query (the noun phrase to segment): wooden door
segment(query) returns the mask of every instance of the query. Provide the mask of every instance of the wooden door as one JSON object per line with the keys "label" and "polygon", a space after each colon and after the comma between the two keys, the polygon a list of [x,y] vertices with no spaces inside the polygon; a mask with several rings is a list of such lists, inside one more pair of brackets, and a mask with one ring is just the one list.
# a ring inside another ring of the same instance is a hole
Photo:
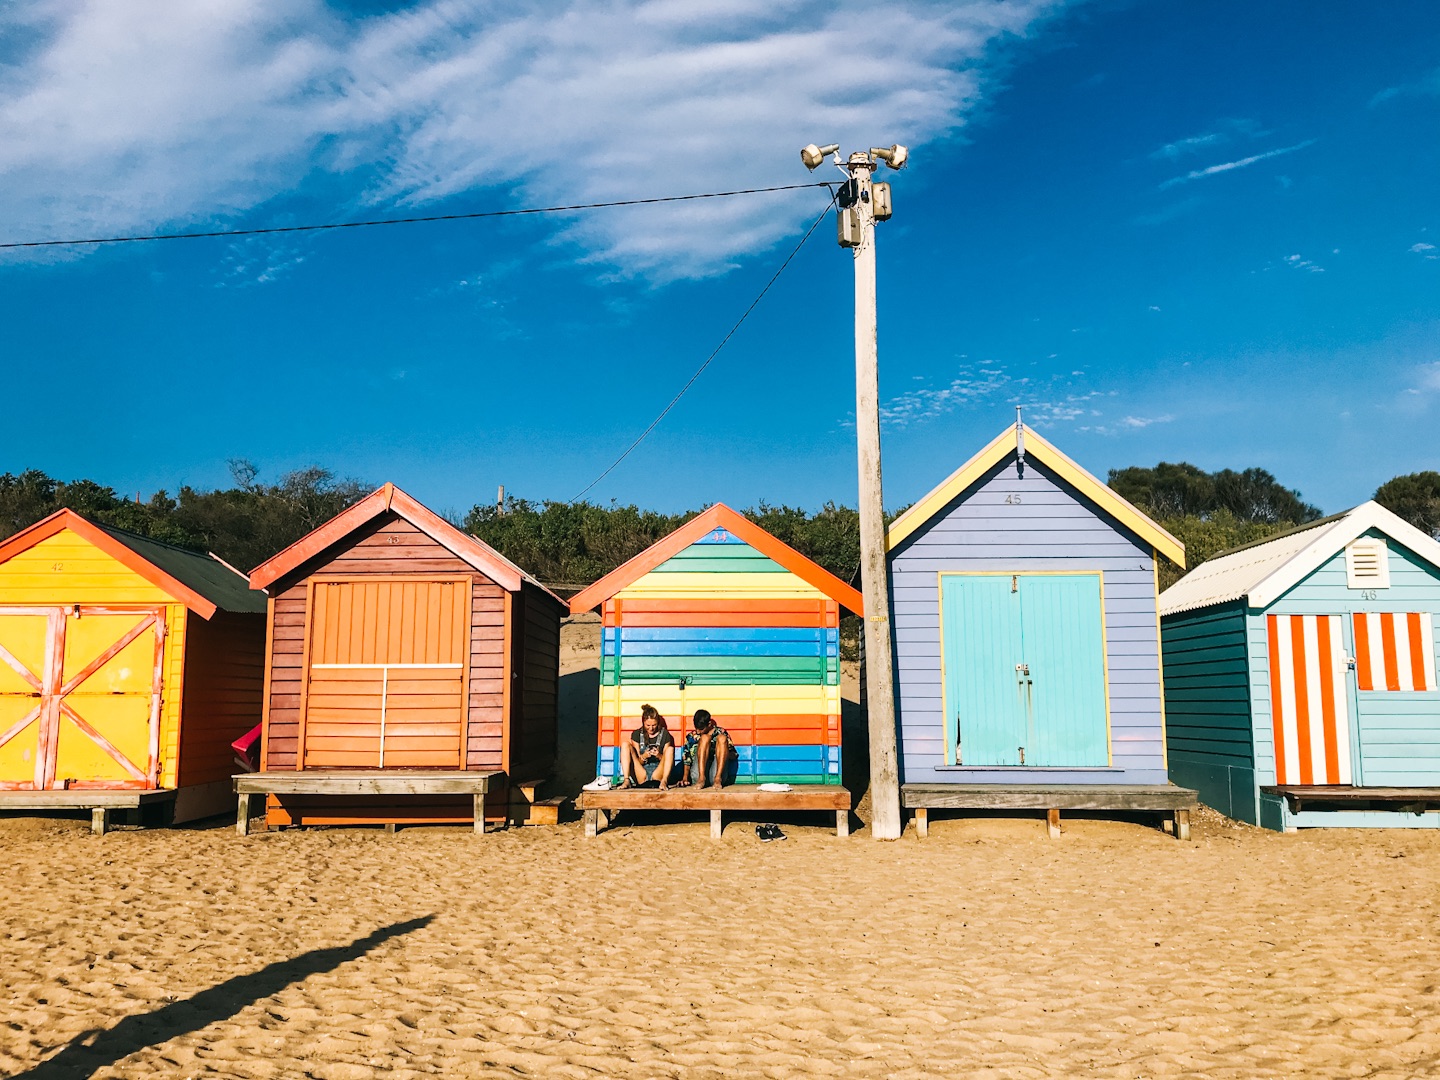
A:
{"label": "wooden door", "polygon": [[312,584],[309,606],[308,671],[302,721],[302,768],[464,768],[471,584],[469,579],[370,578],[353,580],[316,579]]}
{"label": "wooden door", "polygon": [[942,658],[948,764],[984,767],[1022,765],[1023,748],[1027,741],[1019,604],[1010,575],[946,574],[941,579]]}
{"label": "wooden door", "polygon": [[1353,783],[1349,712],[1348,665],[1343,636],[1343,621],[1340,615],[1273,615],[1267,615],[1267,638],[1270,667],[1272,723],[1277,784],[1286,785],[1349,785]]}
{"label": "wooden door", "polygon": [[157,785],[165,630],[164,609],[122,609],[74,606],[67,607],[0,609],[0,787],[14,789],[115,788],[153,788]]}
{"label": "wooden door", "polygon": [[1100,577],[1097,573],[946,574],[941,577],[942,661],[948,764],[982,767],[1103,767],[1109,764],[1105,660]]}

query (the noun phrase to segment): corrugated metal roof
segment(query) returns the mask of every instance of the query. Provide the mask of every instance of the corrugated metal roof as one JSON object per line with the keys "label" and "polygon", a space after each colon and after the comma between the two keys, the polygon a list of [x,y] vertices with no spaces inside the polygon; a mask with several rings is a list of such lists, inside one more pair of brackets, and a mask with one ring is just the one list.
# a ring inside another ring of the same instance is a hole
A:
{"label": "corrugated metal roof", "polygon": [[266,597],[264,593],[250,589],[247,578],[215,557],[204,555],[131,533],[115,527],[92,522],[96,526],[139,556],[202,596],[222,610],[236,612],[265,613]]}
{"label": "corrugated metal roof", "polygon": [[1248,597],[1255,588],[1326,533],[1341,525],[1353,510],[1288,531],[1270,539],[1250,544],[1202,563],[1161,594],[1158,607],[1162,615],[1212,606]]}

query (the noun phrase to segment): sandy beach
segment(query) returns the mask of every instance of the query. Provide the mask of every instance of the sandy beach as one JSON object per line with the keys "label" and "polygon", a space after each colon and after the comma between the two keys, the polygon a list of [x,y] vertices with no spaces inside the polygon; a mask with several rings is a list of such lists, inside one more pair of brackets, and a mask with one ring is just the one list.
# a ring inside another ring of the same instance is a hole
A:
{"label": "sandy beach", "polygon": [[[577,822],[475,837],[462,828],[288,830],[238,838],[228,824],[91,836],[82,820],[0,818],[6,885],[0,935],[0,1075],[32,1077],[464,1077],[979,1076],[1415,1077],[1440,1070],[1440,834],[1428,831],[1265,833],[1201,812],[1189,845],[1137,821],[1070,819],[1054,842],[1036,817],[935,818],[928,841],[873,842],[865,829],[842,841],[822,816],[781,821],[789,839],[763,846],[743,819],[714,842],[699,817],[627,824],[587,841]],[[586,630],[571,628],[565,661],[572,693],[586,681]]]}

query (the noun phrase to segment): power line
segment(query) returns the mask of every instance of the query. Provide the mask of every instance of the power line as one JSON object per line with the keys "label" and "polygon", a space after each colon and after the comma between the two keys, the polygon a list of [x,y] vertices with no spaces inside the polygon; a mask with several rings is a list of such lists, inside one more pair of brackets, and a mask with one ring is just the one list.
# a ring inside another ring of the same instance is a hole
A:
{"label": "power line", "polygon": [[351,222],[165,234],[135,235],[94,238],[0,243],[0,250],[69,246],[90,246],[103,244],[299,233],[393,225],[456,221],[524,216],[597,209],[703,200],[831,186],[825,183],[807,183],[682,195],[542,207],[370,220]]}
{"label": "power line", "polygon": [[838,196],[838,191],[832,187],[830,201],[750,304],[740,316],[720,342],[666,406],[627,448],[602,472],[569,501],[576,502],[597,485],[627,458],[662,421],[704,372],[767,294],[825,217]]}

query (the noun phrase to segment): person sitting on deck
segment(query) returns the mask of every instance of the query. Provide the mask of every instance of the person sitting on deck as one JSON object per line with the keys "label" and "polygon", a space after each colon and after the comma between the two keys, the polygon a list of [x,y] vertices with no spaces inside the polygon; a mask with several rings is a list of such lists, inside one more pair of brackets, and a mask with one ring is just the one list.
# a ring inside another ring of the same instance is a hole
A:
{"label": "person sitting on deck", "polygon": [[701,709],[694,714],[692,730],[687,734],[683,750],[684,768],[680,782],[682,786],[693,784],[701,788],[713,786],[722,788],[728,782],[734,781],[738,757],[729,734],[715,722],[709,710]]}
{"label": "person sitting on deck", "polygon": [[665,720],[653,706],[647,704],[642,707],[642,722],[624,742],[621,749],[621,766],[622,788],[658,786],[662,790],[667,789],[675,761],[675,744]]}

